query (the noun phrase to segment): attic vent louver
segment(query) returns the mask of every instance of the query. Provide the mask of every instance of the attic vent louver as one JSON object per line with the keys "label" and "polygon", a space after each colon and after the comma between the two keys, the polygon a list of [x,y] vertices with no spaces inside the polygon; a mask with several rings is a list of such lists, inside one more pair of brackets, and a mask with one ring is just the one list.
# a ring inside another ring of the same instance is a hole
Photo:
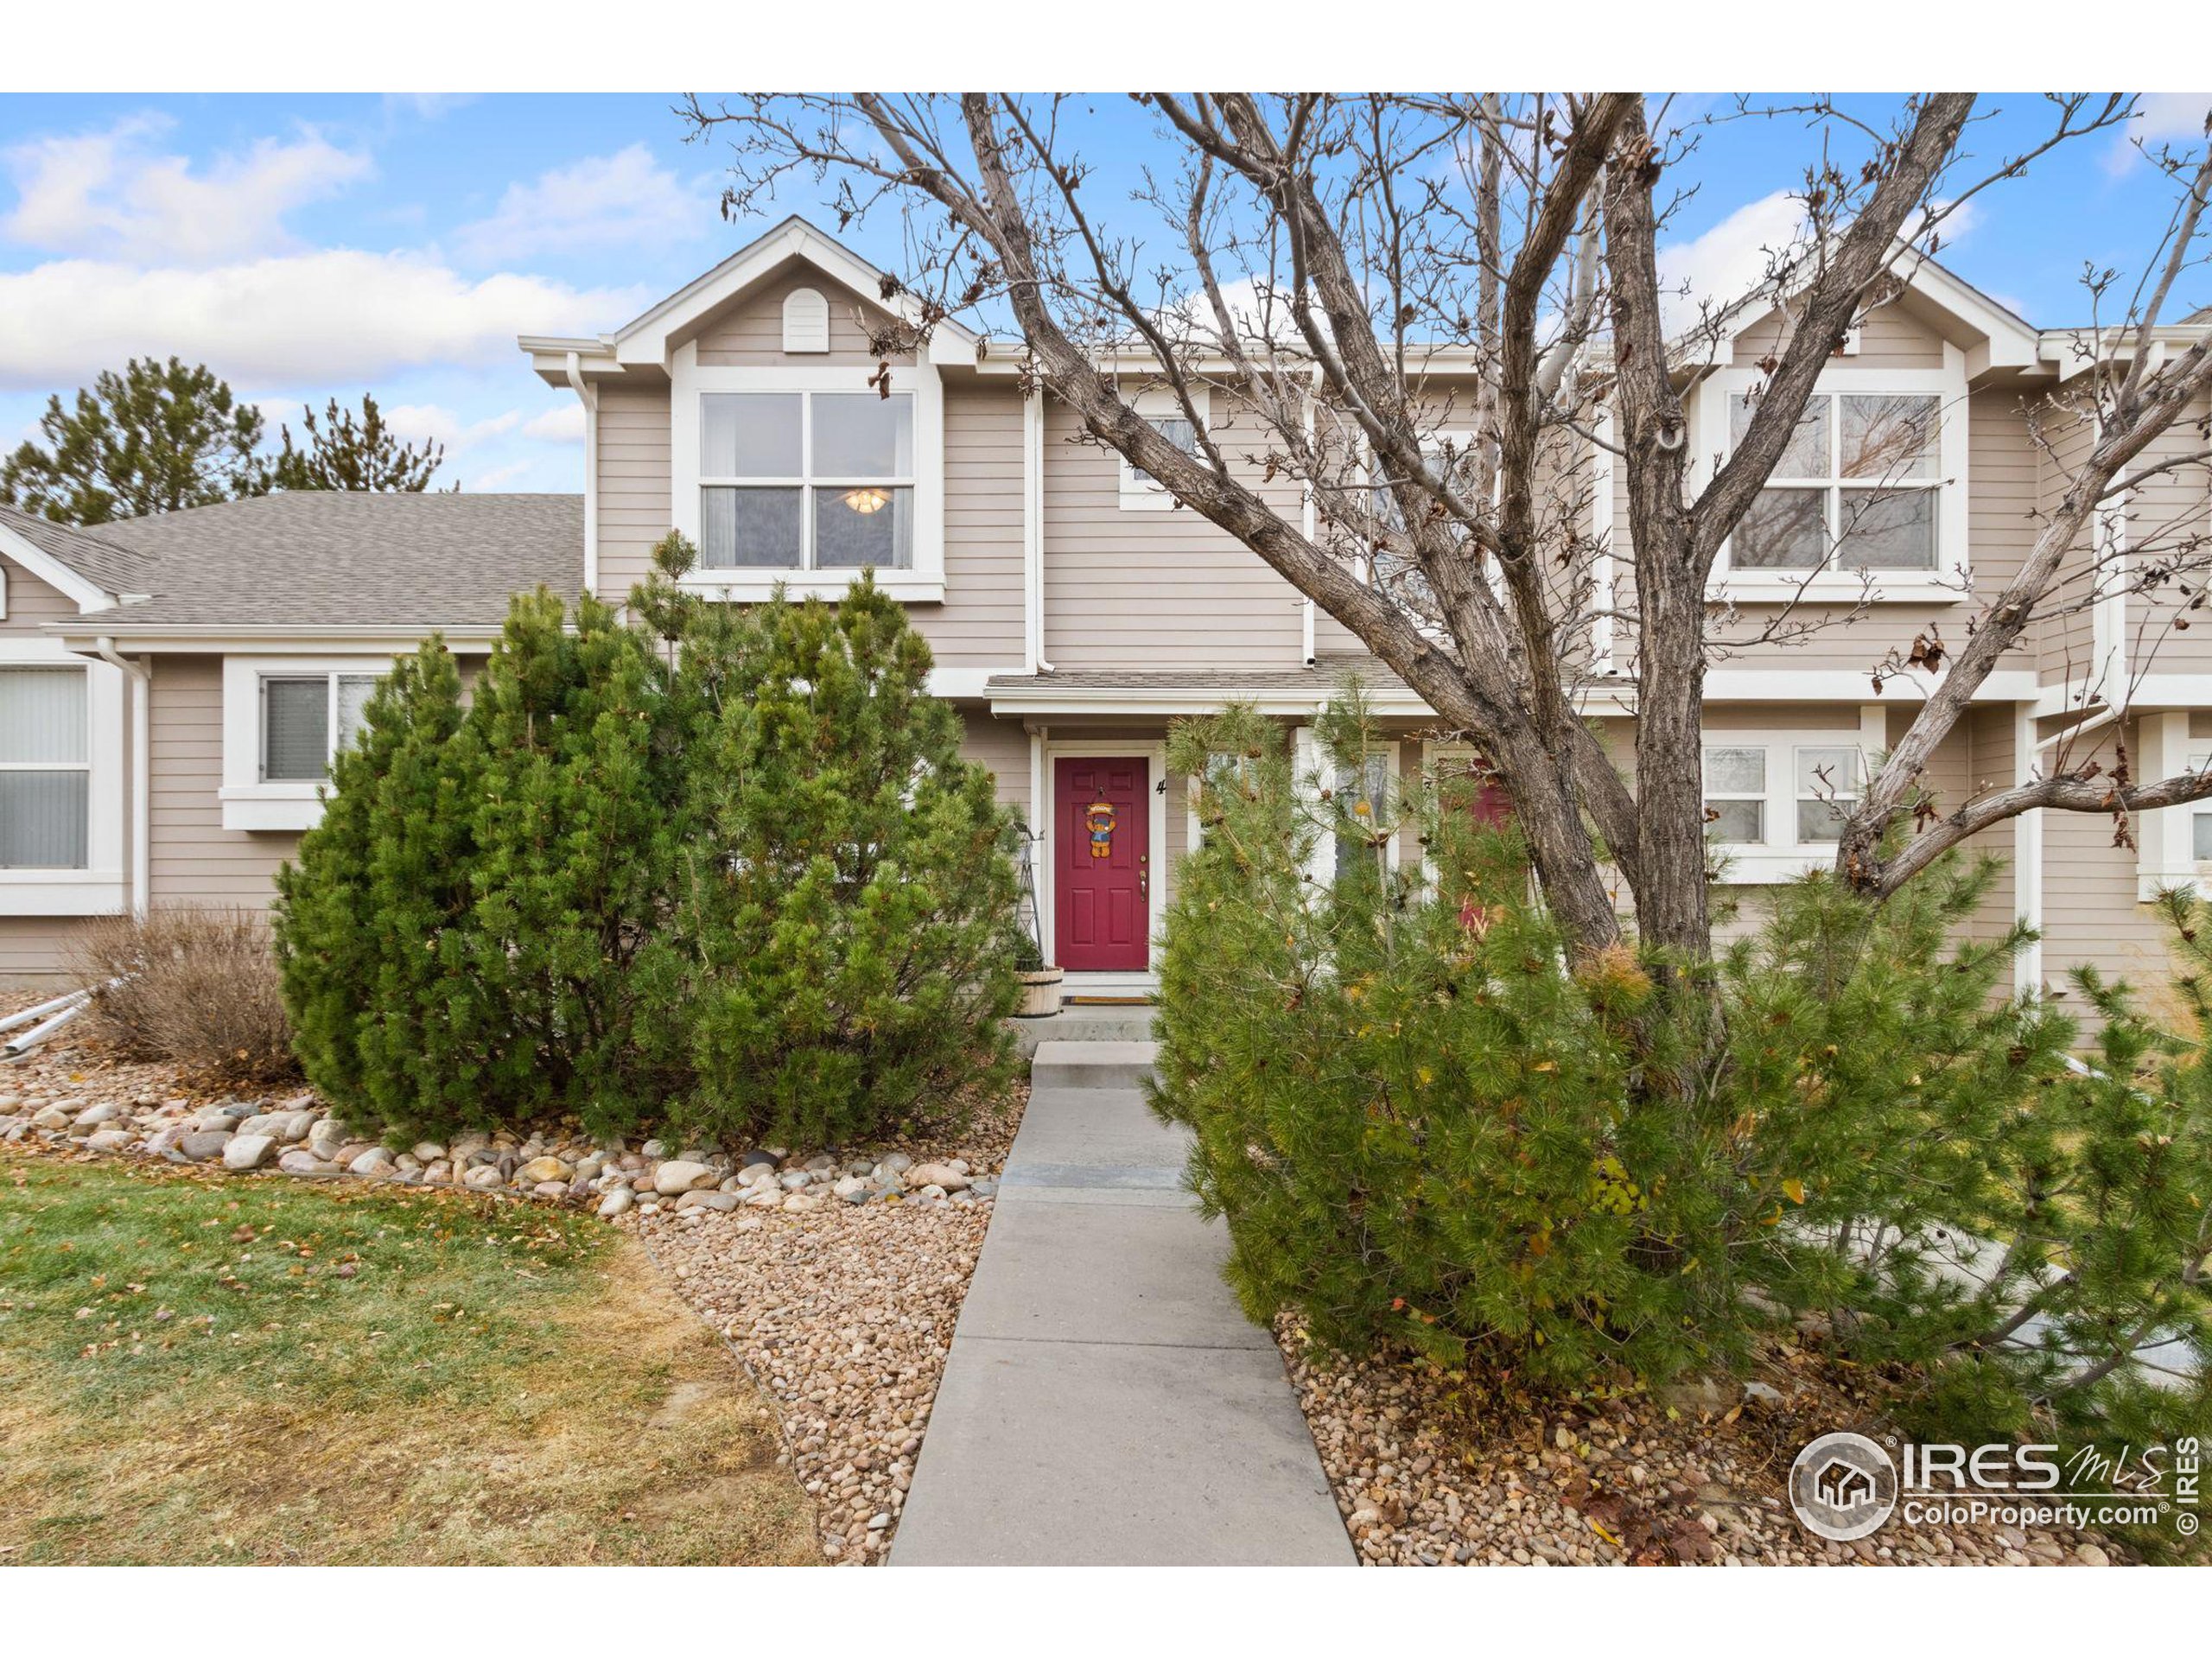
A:
{"label": "attic vent louver", "polygon": [[799,288],[789,294],[783,304],[783,350],[787,353],[822,353],[830,351],[828,303],[822,293],[813,288]]}

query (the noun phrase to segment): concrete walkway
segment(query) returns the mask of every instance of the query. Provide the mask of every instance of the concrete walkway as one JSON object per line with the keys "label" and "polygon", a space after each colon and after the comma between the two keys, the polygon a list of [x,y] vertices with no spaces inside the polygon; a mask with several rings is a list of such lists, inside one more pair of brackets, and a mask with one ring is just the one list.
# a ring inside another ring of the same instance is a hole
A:
{"label": "concrete walkway", "polygon": [[1004,1173],[983,1250],[962,1313],[891,1555],[892,1565],[1354,1564],[1353,1552],[1271,1336],[1244,1319],[1218,1274],[1227,1243],[1221,1225],[1202,1223],[1180,1185],[1185,1137],[1154,1119],[1137,1086],[1153,1052],[1148,1042],[1047,1042],[1038,1050],[1029,1106]]}

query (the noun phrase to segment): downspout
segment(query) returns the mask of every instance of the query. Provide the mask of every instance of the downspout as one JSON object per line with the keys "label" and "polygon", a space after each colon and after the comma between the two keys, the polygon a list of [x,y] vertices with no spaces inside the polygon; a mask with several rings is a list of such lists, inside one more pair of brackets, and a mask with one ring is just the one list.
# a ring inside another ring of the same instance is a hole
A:
{"label": "downspout", "polygon": [[132,852],[131,872],[131,903],[133,918],[143,922],[148,914],[150,863],[150,671],[143,663],[134,663],[118,653],[111,636],[99,636],[96,641],[96,650],[104,661],[124,673],[131,689],[126,713],[131,729]]}
{"label": "downspout", "polygon": [[[1317,661],[1316,630],[1318,608],[1313,597],[1304,596],[1301,609],[1301,660],[1304,666],[1311,669]],[[1316,418],[1316,406],[1322,383],[1322,372],[1318,363],[1312,372],[1313,385],[1304,410],[1303,425],[1309,458],[1313,454]],[[1314,543],[1317,532],[1317,506],[1313,480],[1307,479],[1303,492],[1302,531],[1309,546]]]}
{"label": "downspout", "polygon": [[1040,381],[1024,402],[1024,475],[1025,674],[1052,673],[1054,668],[1044,655],[1045,628],[1044,491],[1044,404],[1046,393]]}
{"label": "downspout", "polygon": [[[2040,934],[2044,925],[2044,812],[2037,810],[2021,813],[2013,821],[2013,875],[2015,919]],[[2032,703],[2022,702],[2013,705],[2014,785],[2024,785],[2036,780],[2038,754],[2043,745],[2036,741]],[[2040,938],[2024,949],[2014,963],[2014,995],[2044,994],[2043,946]]]}
{"label": "downspout", "polygon": [[584,380],[579,353],[571,351],[566,353],[566,377],[584,410],[586,462],[584,497],[584,581],[586,591],[597,597],[599,584],[597,532],[597,391]]}

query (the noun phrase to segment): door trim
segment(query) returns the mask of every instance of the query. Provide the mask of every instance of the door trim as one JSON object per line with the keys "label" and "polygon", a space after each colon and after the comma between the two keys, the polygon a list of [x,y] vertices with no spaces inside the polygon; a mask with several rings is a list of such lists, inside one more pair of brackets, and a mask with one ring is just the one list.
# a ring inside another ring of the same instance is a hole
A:
{"label": "door trim", "polygon": [[[1166,797],[1156,791],[1167,777],[1166,741],[1117,741],[1059,738],[1048,734],[1043,738],[1044,783],[1047,802],[1057,801],[1058,759],[1141,757],[1147,761],[1147,788],[1155,791],[1147,801],[1149,867],[1157,878],[1149,882],[1146,966],[1141,976],[1145,988],[1155,982],[1157,943],[1166,918],[1169,869],[1166,854]],[[1046,811],[1046,837],[1038,862],[1043,878],[1037,902],[1049,935],[1046,950],[1047,961],[1058,964],[1057,849],[1052,841],[1058,831],[1058,812],[1049,809]],[[1124,974],[1071,975],[1066,984],[1071,995],[1102,981],[1126,982],[1140,976]]]}

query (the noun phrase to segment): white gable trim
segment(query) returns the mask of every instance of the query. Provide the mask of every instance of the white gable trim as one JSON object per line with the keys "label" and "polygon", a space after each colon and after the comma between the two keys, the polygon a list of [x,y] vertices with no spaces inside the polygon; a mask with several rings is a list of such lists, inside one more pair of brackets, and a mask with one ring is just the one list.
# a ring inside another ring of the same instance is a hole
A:
{"label": "white gable trim", "polygon": [[[787,219],[616,332],[613,338],[613,355],[620,365],[672,368],[672,339],[793,257],[801,259],[838,284],[912,324],[920,324],[920,302],[902,290],[883,297],[884,273],[796,216]],[[972,361],[978,336],[949,319],[935,325],[929,354],[932,361]]]}
{"label": "white gable trim", "polygon": [[[1900,247],[1892,270],[1908,293],[1929,304],[1980,337],[1980,343],[1966,348],[1967,373],[1974,378],[1993,368],[2037,369],[2044,365],[2046,353],[2040,331],[1927,257]],[[1743,332],[1773,312],[1779,302],[1773,295],[1760,293],[1746,296],[1722,312],[1711,332],[1693,329],[1685,339],[1694,361],[1709,365],[1726,365],[1733,361],[1735,342]]]}
{"label": "white gable trim", "polygon": [[[76,603],[80,614],[113,608],[118,598],[32,543],[11,528],[0,524],[0,552]],[[0,586],[0,615],[5,615],[5,589]]]}

